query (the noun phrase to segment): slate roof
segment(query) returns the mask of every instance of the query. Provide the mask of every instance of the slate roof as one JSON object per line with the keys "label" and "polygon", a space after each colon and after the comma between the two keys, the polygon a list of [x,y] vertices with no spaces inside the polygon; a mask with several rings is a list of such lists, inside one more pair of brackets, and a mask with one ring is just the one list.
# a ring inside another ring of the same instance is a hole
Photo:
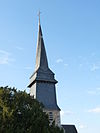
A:
{"label": "slate roof", "polygon": [[75,125],[62,125],[63,129],[64,129],[65,133],[78,133],[76,128]]}
{"label": "slate roof", "polygon": [[48,64],[46,52],[45,48],[44,43],[42,32],[41,25],[39,24],[38,38],[37,45],[36,59],[36,61],[35,72],[40,66],[43,70],[47,70],[48,68]]}

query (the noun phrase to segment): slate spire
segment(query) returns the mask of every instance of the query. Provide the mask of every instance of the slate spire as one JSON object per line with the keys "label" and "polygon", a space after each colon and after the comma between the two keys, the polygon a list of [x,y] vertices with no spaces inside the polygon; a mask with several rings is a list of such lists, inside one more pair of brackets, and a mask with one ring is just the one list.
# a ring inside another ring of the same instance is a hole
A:
{"label": "slate spire", "polygon": [[37,46],[36,59],[35,71],[37,71],[39,68],[46,71],[48,68],[48,64],[46,52],[45,48],[44,43],[42,32],[40,21],[40,17],[39,20],[39,24],[38,37]]}
{"label": "slate spire", "polygon": [[36,55],[36,59],[35,70],[31,77],[30,78],[30,84],[27,86],[30,87],[37,81],[40,81],[53,83],[56,84],[57,82],[57,80],[55,80],[54,75],[55,75],[50,69],[48,65],[48,63],[45,47],[43,37],[41,26],[40,21],[40,14],[39,12],[39,17],[38,32],[37,46]]}

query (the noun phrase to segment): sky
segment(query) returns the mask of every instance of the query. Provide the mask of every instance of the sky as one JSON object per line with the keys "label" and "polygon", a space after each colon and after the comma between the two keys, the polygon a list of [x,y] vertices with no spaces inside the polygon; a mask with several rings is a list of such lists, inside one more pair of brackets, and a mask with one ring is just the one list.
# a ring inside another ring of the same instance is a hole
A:
{"label": "sky", "polygon": [[61,109],[61,124],[75,124],[76,127],[79,133],[100,133],[100,1],[98,0],[49,0],[51,1],[43,0],[0,0],[0,86],[6,86],[15,87],[21,90],[25,90],[29,93],[29,88],[27,88],[29,81],[29,77],[33,74],[34,70],[36,53],[36,49],[38,28],[38,11],[41,10],[41,24],[49,65],[50,69],[55,73],[55,77],[58,81],[58,84],[56,86],[57,98],[58,104]]}

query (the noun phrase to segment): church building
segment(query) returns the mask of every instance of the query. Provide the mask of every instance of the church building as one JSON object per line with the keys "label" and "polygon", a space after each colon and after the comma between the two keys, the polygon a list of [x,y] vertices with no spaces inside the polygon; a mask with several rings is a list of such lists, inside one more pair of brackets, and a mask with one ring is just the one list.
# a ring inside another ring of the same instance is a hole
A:
{"label": "church building", "polygon": [[[58,105],[57,106],[56,91],[56,86],[55,86],[58,81],[55,78],[55,74],[50,69],[48,65],[48,61],[45,48],[43,37],[40,21],[40,16],[39,18],[38,35],[37,47],[36,56],[36,60],[35,69],[33,74],[30,78],[30,82],[28,86],[30,89],[30,95],[32,96],[40,102],[43,103],[44,107],[44,111],[48,114],[50,123],[52,124],[53,121],[55,121],[55,125],[59,126],[60,128],[61,126],[65,129],[65,133],[73,133],[77,133],[75,126],[71,125],[61,125],[60,116],[60,109]],[[71,131],[72,129],[72,132]]]}

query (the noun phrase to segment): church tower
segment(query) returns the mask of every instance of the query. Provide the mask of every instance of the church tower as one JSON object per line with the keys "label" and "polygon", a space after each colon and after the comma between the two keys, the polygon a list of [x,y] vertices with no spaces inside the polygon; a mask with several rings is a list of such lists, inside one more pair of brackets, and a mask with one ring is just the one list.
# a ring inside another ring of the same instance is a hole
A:
{"label": "church tower", "polygon": [[30,78],[30,84],[28,86],[30,89],[30,95],[32,96],[40,102],[43,103],[44,107],[44,111],[48,114],[50,123],[53,123],[51,122],[55,121],[55,124],[59,126],[61,125],[60,120],[60,109],[57,104],[56,93],[56,89],[55,84],[57,83],[57,79],[56,81],[54,75],[55,75],[50,69],[48,65],[48,62],[45,48],[44,43],[42,32],[40,21],[40,17],[39,19],[38,36],[37,46],[36,59],[35,70],[33,74]]}

